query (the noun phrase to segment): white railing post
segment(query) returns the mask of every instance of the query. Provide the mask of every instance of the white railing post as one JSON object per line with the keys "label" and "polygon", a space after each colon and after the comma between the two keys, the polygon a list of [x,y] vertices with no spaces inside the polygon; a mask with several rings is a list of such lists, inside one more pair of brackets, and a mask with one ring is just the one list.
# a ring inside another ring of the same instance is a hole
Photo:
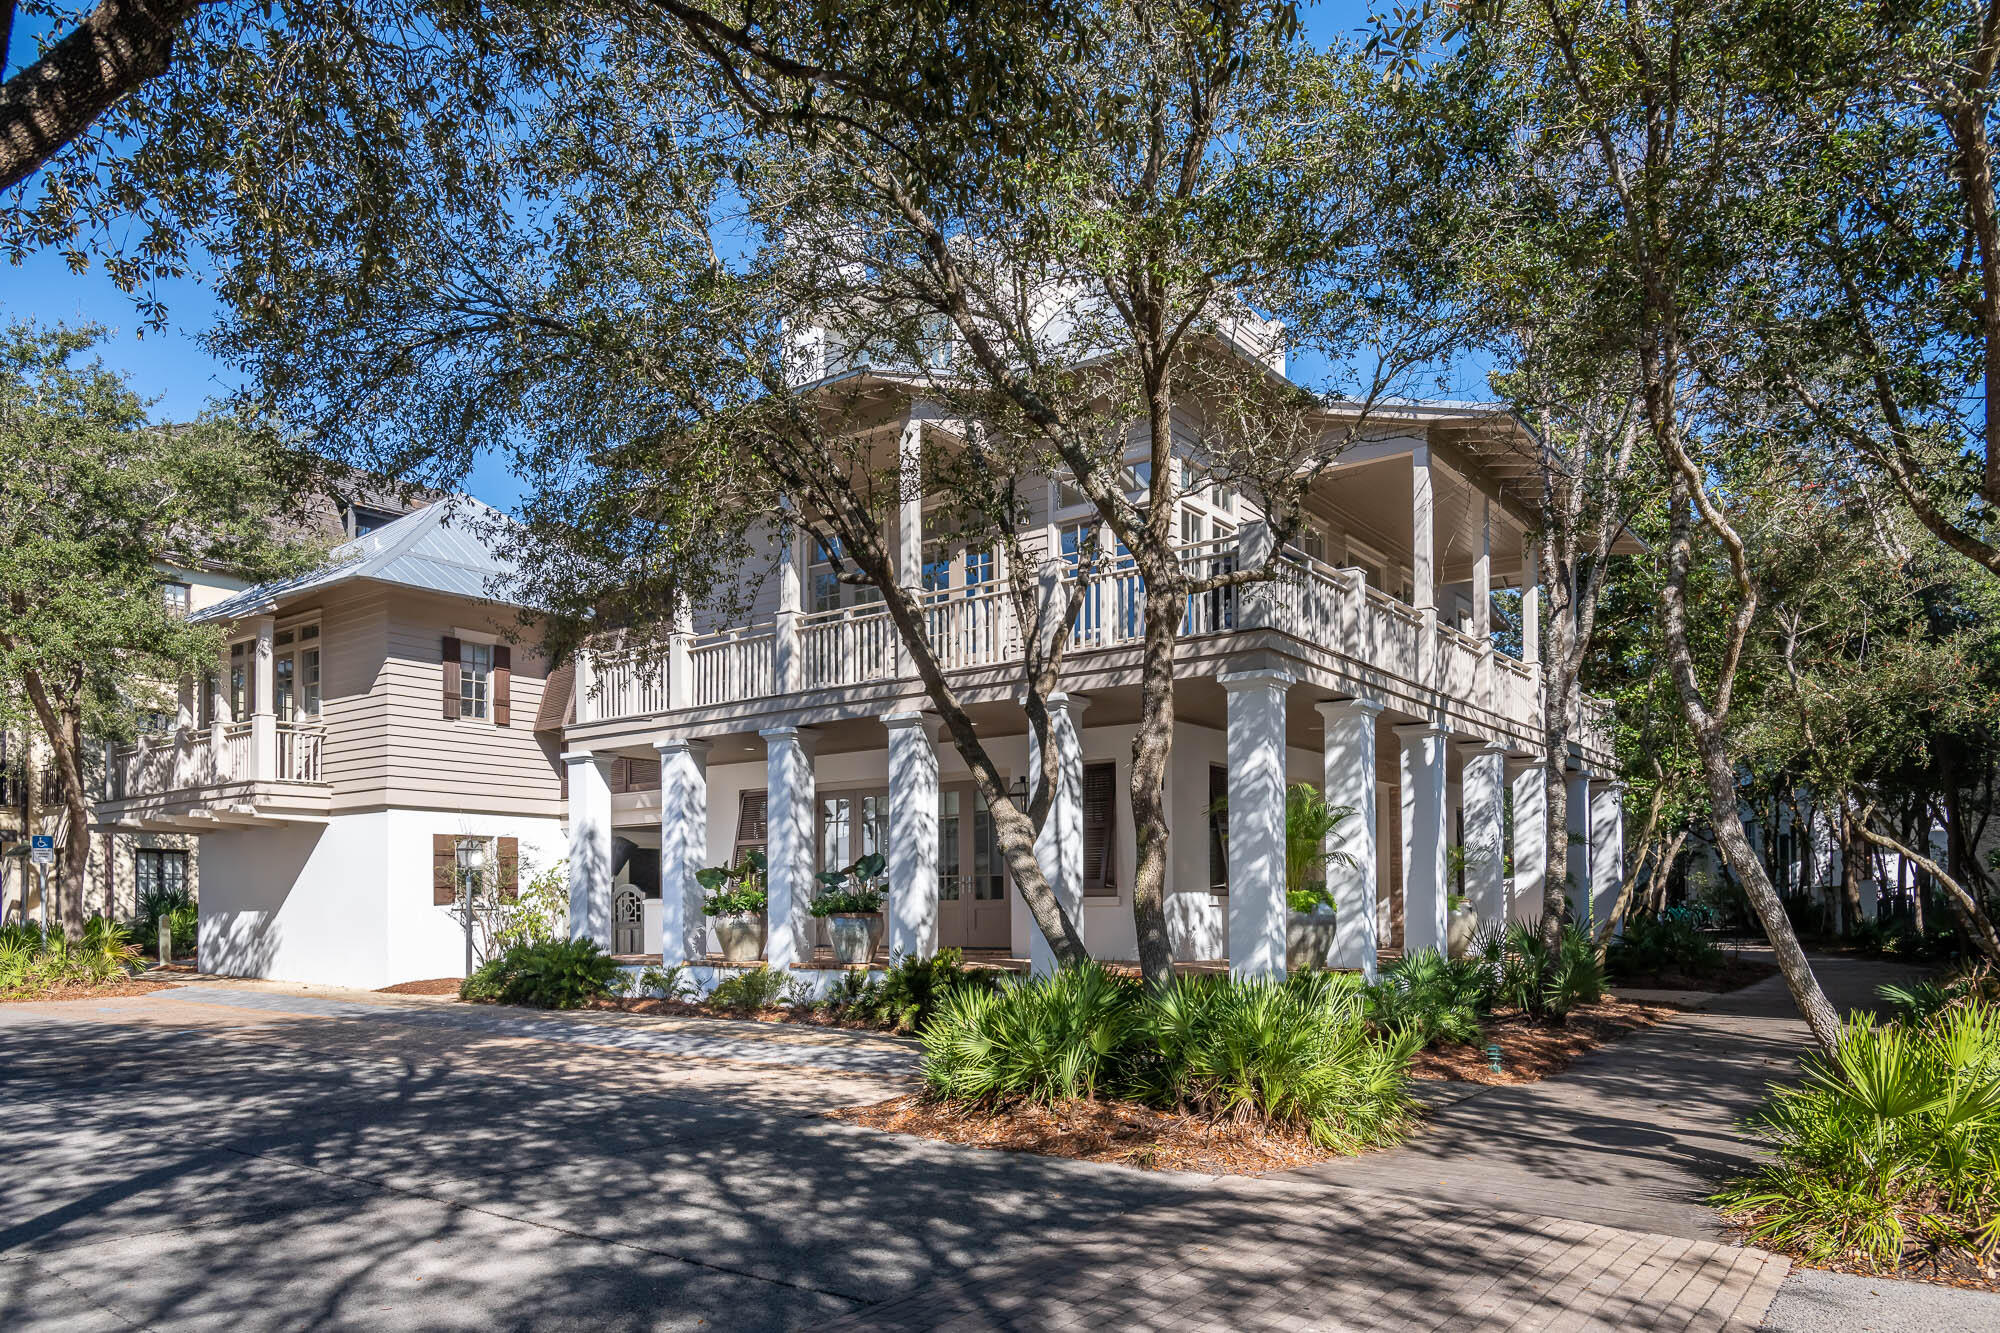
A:
{"label": "white railing post", "polygon": [[573,672],[574,714],[578,724],[596,720],[596,685],[597,669],[596,654],[588,648],[577,651]]}
{"label": "white railing post", "polygon": [[[1237,610],[1236,625],[1238,629],[1273,628],[1277,624],[1276,606],[1280,593],[1275,580],[1239,585],[1234,591]],[[1245,524],[1239,532],[1236,567],[1240,570],[1255,570],[1270,561],[1273,553],[1273,535],[1267,522],[1258,520]]]}
{"label": "white railing post", "polygon": [[270,781],[277,775],[277,737],[274,704],[274,619],[268,615],[256,618],[253,703],[251,723],[249,772],[245,776],[254,781]]}
{"label": "white railing post", "polygon": [[676,613],[674,626],[669,638],[668,657],[668,705],[673,708],[693,707],[697,702],[691,650],[692,618],[690,610],[684,606]]}

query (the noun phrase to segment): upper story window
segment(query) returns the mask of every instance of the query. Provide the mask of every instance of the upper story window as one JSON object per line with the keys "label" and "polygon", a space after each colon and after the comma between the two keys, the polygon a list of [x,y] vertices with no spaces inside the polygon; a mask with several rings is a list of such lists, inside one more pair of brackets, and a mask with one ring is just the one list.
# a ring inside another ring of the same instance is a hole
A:
{"label": "upper story window", "polygon": [[395,521],[402,515],[389,510],[353,504],[348,506],[346,517],[350,536],[356,538],[367,535]]}
{"label": "upper story window", "polygon": [[488,717],[493,657],[492,645],[462,642],[460,646],[460,717],[483,719]]}
{"label": "upper story window", "polygon": [[274,638],[274,669],[273,690],[275,715],[282,721],[300,721],[318,718],[321,707],[320,625],[313,623],[279,630]]}
{"label": "upper story window", "polygon": [[922,569],[922,587],[925,592],[946,591],[952,586],[952,557],[948,550],[941,546],[932,546],[925,554]]}
{"label": "upper story window", "polygon": [[189,613],[191,600],[191,587],[188,583],[179,581],[168,581],[160,585],[163,601],[170,614],[184,617]]}
{"label": "upper story window", "polygon": [[840,549],[837,540],[831,547],[815,541],[808,582],[809,608],[813,613],[835,610],[841,605],[841,585],[833,562]]}
{"label": "upper story window", "polygon": [[251,673],[254,668],[254,642],[238,642],[231,645],[229,655],[228,696],[231,720],[240,722],[249,719],[251,707]]}
{"label": "upper story window", "polygon": [[963,583],[968,592],[983,586],[995,578],[995,562],[994,553],[990,548],[982,550],[967,549],[964,556],[965,568]]}

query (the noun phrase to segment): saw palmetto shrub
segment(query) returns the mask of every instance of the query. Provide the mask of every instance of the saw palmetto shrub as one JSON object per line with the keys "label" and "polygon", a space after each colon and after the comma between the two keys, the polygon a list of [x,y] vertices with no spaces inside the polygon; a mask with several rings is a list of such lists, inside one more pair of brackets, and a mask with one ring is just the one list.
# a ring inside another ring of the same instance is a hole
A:
{"label": "saw palmetto shrub", "polygon": [[1407,1028],[1379,1034],[1368,1022],[1358,984],[1330,974],[1305,974],[1286,982],[1188,976],[1157,992],[1090,962],[989,991],[967,990],[948,996],[922,1034],[924,1078],[932,1097],[991,1106],[1017,1099],[1044,1104],[1079,1098],[1116,1097],[1220,1120],[1256,1122],[1303,1131],[1327,1148],[1350,1151],[1396,1140],[1409,1121],[1408,1063],[1421,1038]]}
{"label": "saw palmetto shrub", "polygon": [[1802,1081],[1778,1088],[1751,1127],[1776,1160],[1729,1185],[1715,1200],[1759,1244],[1817,1264],[1840,1264],[1884,1273],[1939,1259],[1989,1263],[2000,1244],[2000,1005],[1972,999],[1885,1027],[1864,1016],[1847,1022],[1837,1057],[1808,1057]]}
{"label": "saw palmetto shrub", "polygon": [[616,960],[591,940],[563,939],[513,945],[479,967],[461,984],[460,998],[552,1009],[575,1009],[610,995],[619,966]]}

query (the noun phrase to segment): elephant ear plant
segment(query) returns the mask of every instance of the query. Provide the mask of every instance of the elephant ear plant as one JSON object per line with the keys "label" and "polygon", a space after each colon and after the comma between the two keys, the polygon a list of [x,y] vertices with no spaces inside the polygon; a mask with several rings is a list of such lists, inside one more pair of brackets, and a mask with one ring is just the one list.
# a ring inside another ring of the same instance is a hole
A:
{"label": "elephant ear plant", "polygon": [[817,878],[821,887],[809,907],[814,917],[876,913],[881,911],[885,890],[883,878],[887,862],[881,853],[870,853],[845,868],[818,873]]}
{"label": "elephant ear plant", "polygon": [[767,907],[766,858],[762,849],[751,849],[735,865],[702,869],[695,874],[697,882],[704,892],[703,912],[708,916],[764,913]]}

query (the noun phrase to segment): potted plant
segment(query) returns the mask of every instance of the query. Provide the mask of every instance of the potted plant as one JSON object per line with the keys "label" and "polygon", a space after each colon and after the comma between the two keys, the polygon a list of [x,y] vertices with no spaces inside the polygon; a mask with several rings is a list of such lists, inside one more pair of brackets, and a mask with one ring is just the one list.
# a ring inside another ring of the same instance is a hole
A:
{"label": "potted plant", "polygon": [[1288,972],[1329,968],[1333,963],[1336,939],[1336,908],[1333,898],[1323,881],[1314,881],[1301,888],[1287,890],[1286,965]]}
{"label": "potted plant", "polygon": [[762,850],[752,849],[734,866],[712,867],[697,872],[696,880],[704,892],[703,912],[711,919],[718,946],[725,960],[734,963],[754,962],[763,956],[767,938],[767,916],[766,859]]}
{"label": "potted plant", "polygon": [[[1345,852],[1326,852],[1325,841],[1341,823],[1355,813],[1351,807],[1330,805],[1322,791],[1310,783],[1296,783],[1287,788],[1285,810],[1287,971],[1330,968],[1335,954],[1335,902],[1324,881],[1324,871],[1332,864],[1353,868],[1358,862]],[[1227,814],[1227,797],[1213,801],[1209,813],[1220,816]],[[1227,844],[1226,826],[1222,836]]]}
{"label": "potted plant", "polygon": [[819,873],[817,877],[821,886],[809,908],[812,915],[828,920],[829,937],[836,960],[843,965],[863,965],[872,960],[885,928],[881,910],[885,887],[882,877],[887,862],[880,853],[870,853],[844,869]]}
{"label": "potted plant", "polygon": [[[1447,894],[1447,954],[1454,958],[1465,956],[1481,926],[1481,921],[1469,898],[1461,892]],[[1447,882],[1463,887],[1467,874],[1483,867],[1487,862],[1488,853],[1454,844],[1446,849]]]}

